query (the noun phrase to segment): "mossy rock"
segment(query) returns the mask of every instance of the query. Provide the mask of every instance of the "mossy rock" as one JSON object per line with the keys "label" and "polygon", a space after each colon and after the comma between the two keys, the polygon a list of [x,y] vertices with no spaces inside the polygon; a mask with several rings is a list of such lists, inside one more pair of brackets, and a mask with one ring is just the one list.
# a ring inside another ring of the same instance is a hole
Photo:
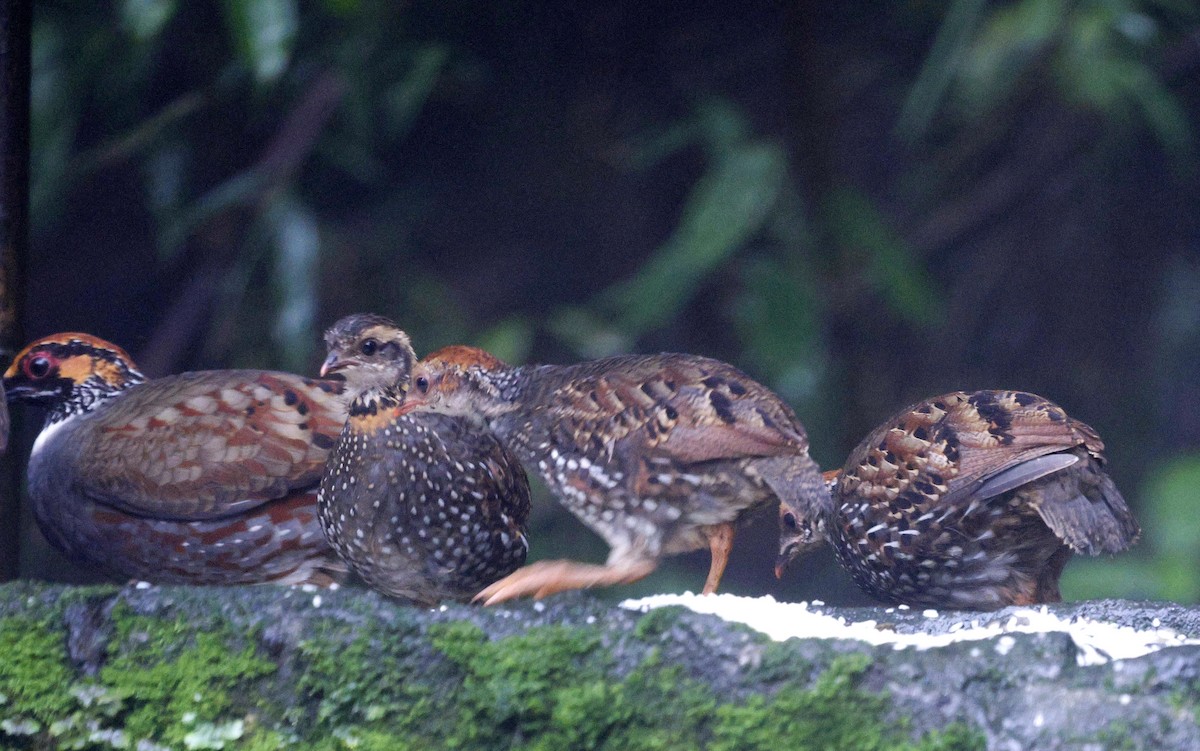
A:
{"label": "mossy rock", "polygon": [[[843,640],[794,639],[778,644],[744,627],[674,607],[640,614],[577,595],[504,608],[448,607],[431,612],[397,604],[365,591],[310,592],[286,588],[82,588],[17,583],[0,586],[0,748],[343,749],[920,749],[1166,747],[1197,747],[1194,687],[1199,648],[1175,648],[1124,663],[1120,676],[1110,665],[1078,669],[1058,635],[1021,635],[1003,658],[971,643],[924,651],[900,651]],[[1044,701],[1041,724],[1021,719]],[[1177,679],[1162,680],[1156,669],[1171,669]]]}

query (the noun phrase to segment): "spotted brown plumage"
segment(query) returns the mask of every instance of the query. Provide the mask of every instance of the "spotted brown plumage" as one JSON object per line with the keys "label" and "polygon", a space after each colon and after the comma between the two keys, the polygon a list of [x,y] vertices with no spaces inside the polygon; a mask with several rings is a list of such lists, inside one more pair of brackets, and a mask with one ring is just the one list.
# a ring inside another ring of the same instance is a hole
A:
{"label": "spotted brown plumage", "polygon": [[50,542],[73,560],[116,576],[162,583],[233,584],[269,582],[328,584],[344,576],[345,568],[325,543],[316,518],[316,488],[327,455],[345,419],[342,384],[271,371],[227,370],[192,372],[148,381],[120,347],[87,334],[65,333],[42,338],[26,346],[3,376],[8,398],[49,408],[46,423],[33,445],[28,468],[28,490],[37,524]]}
{"label": "spotted brown plumage", "polygon": [[330,457],[319,494],[320,519],[329,542],[369,586],[389,595],[429,606],[446,599],[464,600],[523,564],[527,553],[526,524],[530,508],[529,483],[519,463],[491,433],[477,429],[462,418],[427,413],[405,414],[404,402],[415,357],[407,336],[386,318],[360,314],[337,321],[325,336],[330,353],[321,371],[342,373],[354,398],[346,425]]}
{"label": "spotted brown plumage", "polygon": [[412,401],[414,408],[468,417],[490,430],[529,467],[536,469],[560,501],[607,542],[612,550],[604,567],[568,561],[541,561],[518,571],[479,594],[488,604],[526,595],[541,596],[568,589],[636,581],[654,569],[662,556],[708,547],[714,556],[704,591],[716,591],[732,544],[733,524],[750,511],[786,497],[797,503],[815,503],[811,496],[825,493],[815,463],[809,458],[807,436],[792,412],[777,396],[730,365],[702,357],[679,354],[616,357],[575,365],[509,366],[480,349],[456,346],[432,354],[416,366]]}
{"label": "spotted brown plumage", "polygon": [[1015,391],[954,392],[917,403],[896,414],[870,434],[850,456],[840,474],[830,477],[833,503],[823,510],[801,507],[783,509],[780,569],[813,538],[828,537],[838,558],[860,587],[880,600],[917,606],[977,609],[1060,601],[1059,576],[1072,553],[1118,553],[1135,543],[1140,530],[1121,495],[1104,469],[1104,446],[1096,432],[1041,396]]}

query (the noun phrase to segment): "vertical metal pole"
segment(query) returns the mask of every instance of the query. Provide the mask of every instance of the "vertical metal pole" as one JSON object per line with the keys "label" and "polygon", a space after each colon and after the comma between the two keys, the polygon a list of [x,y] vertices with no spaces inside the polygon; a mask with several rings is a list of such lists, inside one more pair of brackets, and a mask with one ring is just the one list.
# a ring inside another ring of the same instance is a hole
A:
{"label": "vertical metal pole", "polygon": [[[5,365],[22,341],[20,326],[23,291],[23,261],[27,255],[28,229],[29,125],[30,51],[32,12],[32,0],[0,0],[0,346],[4,355],[0,360]],[[0,581],[14,579],[18,573],[20,534],[20,472],[11,455],[0,458]]]}

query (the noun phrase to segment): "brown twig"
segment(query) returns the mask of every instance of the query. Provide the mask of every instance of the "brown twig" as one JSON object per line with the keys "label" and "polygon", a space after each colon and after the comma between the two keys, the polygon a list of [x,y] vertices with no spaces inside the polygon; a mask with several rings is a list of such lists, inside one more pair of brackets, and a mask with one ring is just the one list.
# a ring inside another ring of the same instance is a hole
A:
{"label": "brown twig", "polygon": [[[272,196],[286,184],[309,154],[340,103],[346,88],[344,80],[336,73],[325,71],[317,77],[301,100],[289,113],[257,162],[249,171],[258,176],[257,193],[243,204],[262,212]],[[205,252],[208,261],[184,283],[183,294],[176,295],[142,350],[143,366],[150,372],[171,372],[187,352],[189,342],[195,341],[205,328],[232,258],[227,253],[212,261],[213,252]],[[231,219],[227,210],[219,217],[211,217],[205,225],[211,227],[221,219],[221,237],[229,238],[227,222]],[[238,226],[246,226],[245,219],[233,222]]]}

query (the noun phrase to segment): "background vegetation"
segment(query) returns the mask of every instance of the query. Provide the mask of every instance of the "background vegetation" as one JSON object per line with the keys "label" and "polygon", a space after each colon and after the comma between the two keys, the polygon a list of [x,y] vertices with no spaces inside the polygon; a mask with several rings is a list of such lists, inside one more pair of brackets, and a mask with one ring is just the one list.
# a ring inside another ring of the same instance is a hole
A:
{"label": "background vegetation", "polygon": [[[512,361],[563,361],[623,351],[686,350],[730,360],[785,395],[809,428],[817,461],[836,467],[867,430],[908,402],[955,388],[1010,387],[1044,393],[1106,437],[1114,476],[1143,521],[1145,536],[1135,552],[1110,561],[1077,561],[1067,570],[1066,597],[1129,596],[1200,600],[1200,175],[1200,12],[1187,0],[978,0],[812,3],[575,3],[352,0],[118,0],[90,3],[38,0],[33,35],[32,254],[28,270],[27,336],[82,329],[121,343],[153,375],[207,367],[256,366],[315,371],[321,329],[348,311],[373,310],[402,321],[422,353],[451,342],[475,342]],[[864,602],[827,554],[773,581],[774,521],[744,531],[726,585],[730,592]],[[598,561],[604,546],[548,500],[538,506],[532,539],[538,557],[585,550]],[[88,576],[54,557],[26,519],[23,576],[77,580]],[[675,561],[640,590],[696,588],[707,562],[695,555]]]}

